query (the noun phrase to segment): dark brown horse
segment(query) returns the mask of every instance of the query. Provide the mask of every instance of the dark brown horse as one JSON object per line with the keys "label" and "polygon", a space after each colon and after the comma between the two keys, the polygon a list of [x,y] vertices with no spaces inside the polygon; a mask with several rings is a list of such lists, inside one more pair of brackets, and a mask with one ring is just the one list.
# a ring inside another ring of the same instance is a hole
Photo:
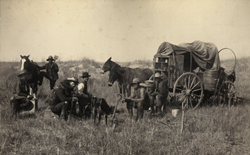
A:
{"label": "dark brown horse", "polygon": [[102,68],[102,73],[104,73],[108,71],[110,71],[109,77],[109,81],[108,85],[111,86],[112,86],[115,81],[117,81],[120,89],[120,93],[127,97],[130,96],[130,92],[132,80],[135,78],[139,78],[141,82],[145,82],[144,81],[149,79],[153,74],[153,72],[152,70],[147,68],[143,69],[139,68],[132,68],[122,67],[116,63],[110,60],[112,59],[110,57],[105,63]]}
{"label": "dark brown horse", "polygon": [[24,71],[23,76],[25,76],[26,83],[29,85],[30,89],[30,95],[33,95],[35,99],[36,97],[36,96],[38,88],[38,80],[40,72],[39,67],[38,65],[34,63],[29,60],[29,54],[28,56],[24,56],[20,55],[21,59],[21,71]]}

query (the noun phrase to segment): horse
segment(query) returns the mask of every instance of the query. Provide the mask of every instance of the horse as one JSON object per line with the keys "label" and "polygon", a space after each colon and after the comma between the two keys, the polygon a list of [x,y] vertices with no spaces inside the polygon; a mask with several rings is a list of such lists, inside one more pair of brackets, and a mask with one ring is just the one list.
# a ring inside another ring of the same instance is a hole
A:
{"label": "horse", "polygon": [[104,74],[105,72],[110,71],[109,77],[109,81],[108,85],[111,87],[116,80],[118,83],[120,93],[124,96],[128,97],[130,94],[130,88],[131,88],[130,84],[131,84],[133,79],[135,78],[139,78],[141,82],[142,82],[149,79],[153,74],[153,72],[151,69],[145,68],[144,69],[138,68],[134,68],[122,67],[118,64],[112,61],[111,60],[111,56],[104,64],[102,68],[102,73]]}
{"label": "horse", "polygon": [[33,62],[32,63],[29,59],[29,56],[31,55],[25,56],[20,55],[21,59],[21,71],[24,71],[25,80],[28,85],[30,89],[28,90],[30,90],[29,94],[33,96],[36,100],[36,96],[38,88],[38,81],[40,73],[39,66]]}

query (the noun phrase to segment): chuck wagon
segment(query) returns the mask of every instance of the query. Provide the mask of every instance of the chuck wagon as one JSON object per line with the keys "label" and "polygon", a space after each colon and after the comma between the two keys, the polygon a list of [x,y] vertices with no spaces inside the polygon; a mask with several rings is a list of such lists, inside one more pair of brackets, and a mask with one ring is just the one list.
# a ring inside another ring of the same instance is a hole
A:
{"label": "chuck wagon", "polygon": [[[177,46],[168,42],[163,42],[159,47],[157,52],[154,56],[153,62],[154,66],[154,73],[158,72],[161,73],[162,77],[168,79],[168,85],[171,98],[171,104],[173,103],[178,106],[182,105],[185,108],[189,108],[194,109],[198,107],[202,101],[212,99],[212,103],[217,104],[229,102],[229,106],[233,100],[234,101],[236,97],[235,93],[236,93],[234,84],[233,83],[235,80],[235,63],[233,69],[230,74],[225,72],[225,68],[221,67],[220,62],[219,54],[222,50],[227,49],[233,52],[231,49],[225,48],[219,51],[216,46],[212,43],[207,43],[199,41],[193,41],[195,42],[181,44]],[[236,63],[236,57],[235,60]]]}

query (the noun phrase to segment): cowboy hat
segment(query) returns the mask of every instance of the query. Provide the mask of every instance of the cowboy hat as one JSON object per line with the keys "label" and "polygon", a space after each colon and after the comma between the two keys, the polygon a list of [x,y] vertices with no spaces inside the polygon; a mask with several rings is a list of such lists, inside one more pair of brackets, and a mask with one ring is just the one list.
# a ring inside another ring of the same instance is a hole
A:
{"label": "cowboy hat", "polygon": [[65,79],[67,80],[63,80],[61,83],[61,85],[68,89],[72,89],[72,87],[69,82],[69,80]]}
{"label": "cowboy hat", "polygon": [[85,77],[89,77],[92,76],[87,73],[89,72],[83,72],[81,77],[83,78]]}
{"label": "cowboy hat", "polygon": [[162,75],[158,72],[156,72],[154,76],[156,78],[162,77]]}
{"label": "cowboy hat", "polygon": [[51,56],[50,55],[46,61],[53,60],[55,59]]}
{"label": "cowboy hat", "polygon": [[66,79],[69,81],[73,81],[71,82],[79,83],[78,79],[75,78],[75,77],[71,77]]}

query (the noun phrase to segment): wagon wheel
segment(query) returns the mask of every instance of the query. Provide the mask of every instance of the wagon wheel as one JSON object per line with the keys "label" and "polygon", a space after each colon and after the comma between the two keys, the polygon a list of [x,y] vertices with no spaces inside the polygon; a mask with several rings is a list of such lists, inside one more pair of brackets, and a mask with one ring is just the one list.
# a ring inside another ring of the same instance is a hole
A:
{"label": "wagon wheel", "polygon": [[202,100],[203,96],[203,85],[200,79],[196,74],[189,72],[182,74],[176,81],[174,85],[173,94],[174,99],[176,104],[180,104],[181,103],[186,108],[192,108],[193,110],[198,107]]}
{"label": "wagon wheel", "polygon": [[[223,99],[226,104],[227,102],[230,109],[232,103],[232,101],[234,105],[236,101],[236,89],[234,84],[230,81],[225,81],[220,89],[220,93],[222,93]],[[221,102],[222,98],[221,97],[219,102],[221,105],[222,100]]]}

